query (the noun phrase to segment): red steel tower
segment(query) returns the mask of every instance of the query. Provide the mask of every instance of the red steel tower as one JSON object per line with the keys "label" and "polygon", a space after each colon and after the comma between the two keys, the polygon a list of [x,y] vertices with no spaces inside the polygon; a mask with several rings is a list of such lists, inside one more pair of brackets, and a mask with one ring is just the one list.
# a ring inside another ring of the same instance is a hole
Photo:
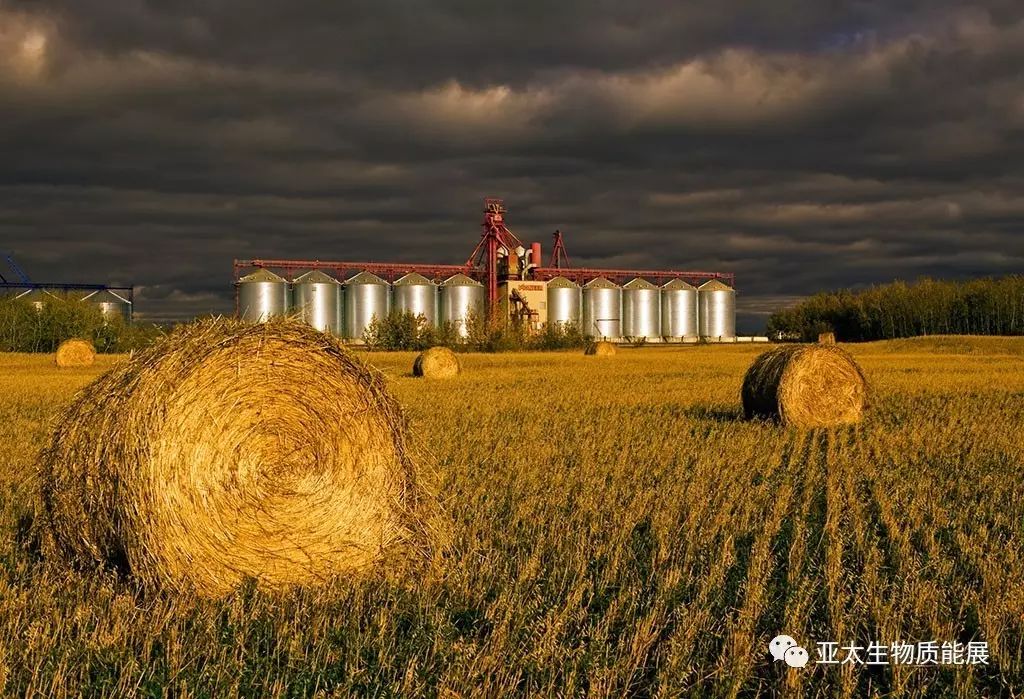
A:
{"label": "red steel tower", "polygon": [[505,208],[502,200],[495,198],[485,198],[481,238],[466,264],[466,267],[483,268],[487,290],[489,316],[492,320],[496,319],[499,305],[498,285],[500,272],[499,267],[499,256],[506,259],[505,275],[509,274],[509,260],[518,258],[517,249],[523,246],[522,242],[508,229],[504,222]]}

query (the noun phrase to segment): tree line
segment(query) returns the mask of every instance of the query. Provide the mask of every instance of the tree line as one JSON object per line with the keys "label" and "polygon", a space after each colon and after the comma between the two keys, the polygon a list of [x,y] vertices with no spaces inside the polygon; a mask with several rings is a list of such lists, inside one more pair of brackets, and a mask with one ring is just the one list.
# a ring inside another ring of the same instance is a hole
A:
{"label": "tree line", "polygon": [[774,313],[768,321],[767,334],[778,339],[814,341],[820,333],[834,332],[839,341],[866,341],[941,334],[976,335],[1024,335],[1024,276],[1008,276],[958,282],[923,278],[914,283],[895,282],[855,292],[848,290],[819,293],[790,308]]}

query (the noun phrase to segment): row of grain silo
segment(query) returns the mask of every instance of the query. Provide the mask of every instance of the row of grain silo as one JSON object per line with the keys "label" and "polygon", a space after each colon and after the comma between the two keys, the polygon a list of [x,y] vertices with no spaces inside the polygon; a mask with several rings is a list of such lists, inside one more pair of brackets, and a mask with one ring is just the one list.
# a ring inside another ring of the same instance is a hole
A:
{"label": "row of grain silo", "polygon": [[410,273],[391,283],[365,270],[342,282],[318,270],[309,272],[290,281],[265,269],[261,269],[240,279],[238,283],[238,307],[241,318],[254,322],[260,322],[273,317],[297,315],[318,329],[354,341],[360,341],[375,317],[384,319],[391,311],[423,316],[429,325],[437,329],[449,322],[462,338],[468,335],[470,318],[484,316],[485,291],[482,284],[463,274],[457,274],[438,284],[418,273]]}
{"label": "row of grain silo", "polygon": [[[468,319],[484,315],[485,295],[483,284],[459,273],[438,284],[413,271],[391,284],[366,270],[342,282],[320,271],[309,272],[289,281],[263,268],[238,280],[239,311],[242,318],[257,322],[276,316],[297,315],[318,329],[358,342],[375,317],[382,318],[393,312],[422,315],[430,326],[437,328],[450,322],[460,336],[468,336]],[[660,287],[638,277],[621,287],[605,278],[595,278],[581,287],[564,276],[546,282],[545,322],[577,325],[585,336],[613,340],[642,340],[651,342],[722,341],[735,339],[735,290],[714,279],[697,288],[677,278]]]}
{"label": "row of grain silo", "polygon": [[735,291],[718,280],[711,280],[697,288],[677,278],[659,287],[639,277],[620,287],[605,278],[593,279],[581,287],[567,278],[557,277],[547,283],[547,319],[549,323],[578,324],[584,335],[615,341],[632,340],[679,342],[701,339],[712,341],[731,341],[735,339]]}

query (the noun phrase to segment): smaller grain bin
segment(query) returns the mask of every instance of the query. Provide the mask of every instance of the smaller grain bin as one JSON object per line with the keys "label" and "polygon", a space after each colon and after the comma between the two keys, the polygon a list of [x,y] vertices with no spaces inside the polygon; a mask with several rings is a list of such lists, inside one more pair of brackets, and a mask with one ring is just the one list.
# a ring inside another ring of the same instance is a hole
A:
{"label": "smaller grain bin", "polygon": [[438,287],[433,281],[418,273],[412,272],[395,281],[393,285],[393,310],[400,314],[409,313],[415,316],[423,316],[426,320],[428,327],[434,328],[438,327]]}
{"label": "smaller grain bin", "polygon": [[440,286],[440,320],[442,324],[450,323],[454,326],[459,337],[468,337],[471,321],[476,320],[482,321],[485,310],[485,296],[483,284],[463,274],[459,273],[445,280]]}
{"label": "smaller grain bin", "polygon": [[344,282],[344,337],[357,342],[362,342],[364,334],[375,318],[382,320],[386,318],[390,310],[390,284],[373,273],[362,271]]}
{"label": "smaller grain bin", "polygon": [[105,323],[114,322],[130,323],[132,318],[132,304],[126,299],[108,289],[104,289],[92,293],[83,298],[84,301],[98,307]]}
{"label": "smaller grain bin", "polygon": [[238,311],[241,319],[250,322],[265,322],[272,318],[285,316],[289,309],[289,290],[287,280],[265,269],[260,269],[241,278],[237,284],[238,302]]}
{"label": "smaller grain bin", "polygon": [[698,291],[695,287],[680,279],[674,279],[663,285],[661,290],[662,298],[661,306],[662,334],[667,342],[678,342],[695,341],[699,336],[698,319]]}
{"label": "smaller grain bin", "polygon": [[708,341],[732,342],[735,338],[735,290],[717,280],[711,280],[698,287],[698,313],[700,337]]}
{"label": "smaller grain bin", "polygon": [[578,327],[581,323],[582,295],[581,288],[574,282],[564,277],[559,276],[549,281],[547,285],[547,303],[548,323],[554,325],[565,325],[572,324]]}
{"label": "smaller grain bin", "polygon": [[661,293],[657,286],[641,278],[635,278],[622,287],[622,335],[630,340],[661,341]]}
{"label": "smaller grain bin", "polygon": [[317,330],[337,336],[341,334],[340,302],[341,296],[341,284],[334,278],[318,270],[314,270],[298,277],[293,282],[291,307],[301,319]]}
{"label": "smaller grain bin", "polygon": [[55,295],[45,289],[33,288],[18,294],[15,298],[30,305],[36,312],[42,312],[46,304],[58,298]]}
{"label": "smaller grain bin", "polygon": [[585,336],[602,339],[613,340],[621,340],[622,294],[622,289],[612,282],[602,277],[589,281],[583,288],[582,294],[583,300],[583,322],[582,331]]}

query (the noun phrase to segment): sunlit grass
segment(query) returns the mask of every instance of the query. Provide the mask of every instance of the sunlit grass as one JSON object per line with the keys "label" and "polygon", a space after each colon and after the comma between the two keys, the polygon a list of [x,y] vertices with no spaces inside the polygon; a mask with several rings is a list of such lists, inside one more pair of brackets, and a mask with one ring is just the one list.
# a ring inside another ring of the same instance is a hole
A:
{"label": "sunlit grass", "polygon": [[[179,696],[271,695],[470,696],[760,696],[790,695],[997,696],[1021,687],[1024,604],[1024,492],[1020,457],[1024,438],[1024,340],[939,339],[852,347],[875,387],[872,411],[864,425],[831,432],[802,433],[739,419],[739,388],[744,370],[763,345],[624,349],[611,359],[561,353],[462,356],[464,374],[445,383],[413,379],[411,353],[363,355],[384,371],[409,413],[452,533],[449,549],[425,570],[396,570],[322,590],[266,595],[247,589],[220,603],[140,594],[129,582],[51,567],[24,548],[19,532],[30,509],[31,465],[61,404],[110,361],[90,370],[58,371],[43,357],[0,355],[0,675],[10,696],[159,695],[172,686]],[[767,641],[780,632],[811,641],[986,640],[993,655],[990,665],[961,669],[784,669],[766,654]]]}

